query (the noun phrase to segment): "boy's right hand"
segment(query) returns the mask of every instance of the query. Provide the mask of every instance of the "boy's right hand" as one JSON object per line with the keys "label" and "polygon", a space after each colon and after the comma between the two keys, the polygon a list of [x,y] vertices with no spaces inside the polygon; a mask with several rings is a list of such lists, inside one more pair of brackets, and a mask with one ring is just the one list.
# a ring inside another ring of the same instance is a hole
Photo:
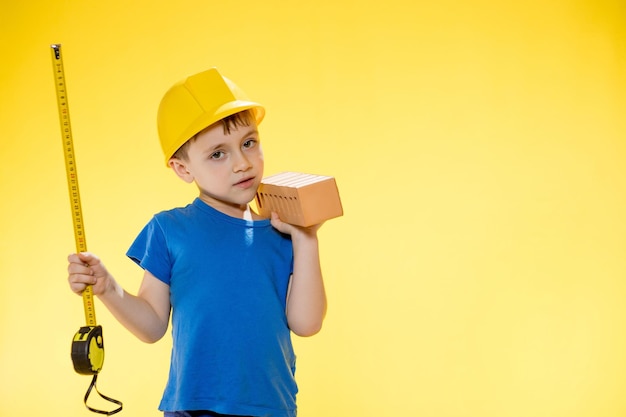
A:
{"label": "boy's right hand", "polygon": [[92,286],[94,295],[98,295],[104,293],[114,282],[104,265],[96,255],[85,252],[68,255],[68,271],[69,275],[68,280],[71,290],[80,296],[89,284]]}

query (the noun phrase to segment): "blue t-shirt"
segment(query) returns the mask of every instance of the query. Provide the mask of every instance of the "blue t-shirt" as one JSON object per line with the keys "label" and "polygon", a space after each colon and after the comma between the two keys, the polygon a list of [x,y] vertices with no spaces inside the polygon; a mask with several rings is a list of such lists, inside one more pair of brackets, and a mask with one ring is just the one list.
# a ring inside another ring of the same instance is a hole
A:
{"label": "blue t-shirt", "polygon": [[216,210],[197,198],[192,204],[156,214],[140,233],[126,254],[155,277],[170,286],[170,300],[172,307],[172,330],[173,344],[169,377],[159,409],[163,411],[208,410],[224,414],[282,417],[296,417],[295,357],[285,313],[287,288],[293,268],[293,251],[290,238],[274,229],[268,220],[250,221],[231,217]]}

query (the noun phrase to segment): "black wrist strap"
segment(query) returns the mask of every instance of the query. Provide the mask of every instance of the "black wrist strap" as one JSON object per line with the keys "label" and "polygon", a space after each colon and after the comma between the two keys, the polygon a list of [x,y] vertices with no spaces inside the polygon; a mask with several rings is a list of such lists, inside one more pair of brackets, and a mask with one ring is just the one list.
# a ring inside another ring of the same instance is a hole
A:
{"label": "black wrist strap", "polygon": [[[121,411],[123,406],[121,401],[116,400],[104,395],[100,393],[96,385],[98,373],[94,374],[90,385],[85,395],[84,399],[84,403],[87,408],[91,411],[95,413],[102,414],[109,416],[113,415]],[[109,411],[100,410],[90,407],[87,403],[88,399],[93,388],[95,389],[99,396],[105,400],[120,406],[116,409]]]}

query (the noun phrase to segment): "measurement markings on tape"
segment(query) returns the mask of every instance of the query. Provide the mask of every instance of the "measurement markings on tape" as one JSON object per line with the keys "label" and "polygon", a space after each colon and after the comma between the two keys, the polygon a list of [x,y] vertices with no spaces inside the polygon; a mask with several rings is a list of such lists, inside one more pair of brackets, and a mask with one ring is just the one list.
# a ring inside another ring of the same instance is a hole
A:
{"label": "measurement markings on tape", "polygon": [[[58,110],[62,136],[66,171],[75,239],[77,252],[85,252],[87,249],[80,197],[78,178],[71,126],[68,100],[67,87],[64,70],[62,53],[60,44],[53,44],[51,50],[56,93]],[[87,326],[96,326],[95,306],[93,300],[93,291],[91,286],[87,286],[82,295]]]}

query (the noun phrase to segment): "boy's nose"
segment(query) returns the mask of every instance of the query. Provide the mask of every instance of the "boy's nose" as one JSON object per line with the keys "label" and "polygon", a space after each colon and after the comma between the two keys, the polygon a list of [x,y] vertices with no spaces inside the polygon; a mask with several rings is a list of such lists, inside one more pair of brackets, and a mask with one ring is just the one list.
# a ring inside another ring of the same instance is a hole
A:
{"label": "boy's nose", "polygon": [[234,162],[233,169],[235,172],[244,171],[248,170],[252,165],[248,158],[242,153],[239,153],[236,158]]}

